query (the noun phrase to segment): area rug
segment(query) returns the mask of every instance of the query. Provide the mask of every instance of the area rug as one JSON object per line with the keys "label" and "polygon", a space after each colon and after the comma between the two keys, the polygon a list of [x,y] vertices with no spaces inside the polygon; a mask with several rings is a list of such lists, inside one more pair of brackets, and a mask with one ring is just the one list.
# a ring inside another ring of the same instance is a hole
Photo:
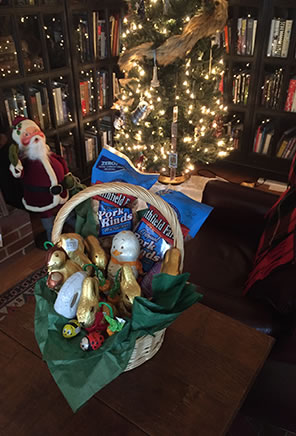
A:
{"label": "area rug", "polygon": [[13,287],[7,290],[7,291],[0,295],[0,321],[4,320],[7,315],[12,311],[23,306],[29,299],[33,297],[35,284],[36,282],[47,274],[47,270],[46,267],[42,267],[20,282]]}

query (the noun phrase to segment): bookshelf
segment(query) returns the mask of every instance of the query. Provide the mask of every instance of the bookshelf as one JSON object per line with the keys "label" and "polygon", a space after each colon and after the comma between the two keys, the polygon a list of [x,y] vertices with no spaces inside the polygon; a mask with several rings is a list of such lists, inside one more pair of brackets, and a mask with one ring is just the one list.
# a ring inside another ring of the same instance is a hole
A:
{"label": "bookshelf", "polygon": [[32,119],[44,130],[48,144],[53,151],[65,157],[71,171],[85,182],[90,176],[91,168],[103,143],[112,143],[113,112],[111,108],[113,103],[113,85],[118,73],[117,63],[120,46],[120,34],[123,5],[119,0],[80,0],[0,0],[0,132],[8,132],[13,119],[18,115],[23,115]]}
{"label": "bookshelf", "polygon": [[[229,132],[233,135],[234,152],[224,161],[237,167],[245,167],[250,173],[263,177],[286,181],[292,158],[296,150],[296,132],[291,129],[296,126],[296,5],[294,0],[229,0],[229,19],[224,31],[224,42],[226,49],[225,61],[226,67],[224,93],[229,112],[227,123]],[[286,148],[285,153],[280,153],[280,149],[284,147],[282,142],[286,140]]]}

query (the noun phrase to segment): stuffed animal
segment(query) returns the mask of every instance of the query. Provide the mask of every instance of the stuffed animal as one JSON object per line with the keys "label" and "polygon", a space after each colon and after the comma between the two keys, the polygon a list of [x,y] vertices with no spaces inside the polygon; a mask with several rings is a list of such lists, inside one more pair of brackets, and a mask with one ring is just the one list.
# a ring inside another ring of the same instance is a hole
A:
{"label": "stuffed animal", "polygon": [[135,234],[131,231],[122,231],[115,235],[112,241],[111,253],[111,257],[110,261],[108,265],[108,278],[113,281],[118,270],[125,264],[129,265],[132,269],[134,275],[136,279],[141,271],[142,266],[140,261],[138,260],[140,252],[140,245],[138,239]]}

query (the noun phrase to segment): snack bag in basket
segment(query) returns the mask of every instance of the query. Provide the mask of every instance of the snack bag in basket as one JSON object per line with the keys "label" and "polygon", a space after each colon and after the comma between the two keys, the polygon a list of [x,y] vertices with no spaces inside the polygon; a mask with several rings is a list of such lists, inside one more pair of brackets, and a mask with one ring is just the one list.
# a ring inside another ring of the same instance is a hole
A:
{"label": "snack bag in basket", "polygon": [[[155,263],[164,258],[165,253],[173,244],[173,234],[171,228],[166,219],[155,207],[150,205],[139,222],[134,231],[139,240],[141,248],[140,260],[141,260],[144,272],[148,272],[152,268]],[[188,236],[194,237],[212,210],[213,208],[207,205],[197,202],[179,191],[169,190],[156,192],[161,198],[168,202],[176,213],[179,220],[184,239]]]}
{"label": "snack bag in basket", "polygon": [[[92,184],[111,182],[123,182],[150,189],[157,180],[159,176],[155,175],[145,174],[137,170],[126,156],[109,146],[105,146],[102,150],[92,170],[92,176],[91,180]],[[96,221],[99,229],[98,236],[111,236],[123,230],[132,230],[134,226],[134,215],[133,210],[135,205],[136,197],[120,194],[109,193],[94,197],[92,203]]]}

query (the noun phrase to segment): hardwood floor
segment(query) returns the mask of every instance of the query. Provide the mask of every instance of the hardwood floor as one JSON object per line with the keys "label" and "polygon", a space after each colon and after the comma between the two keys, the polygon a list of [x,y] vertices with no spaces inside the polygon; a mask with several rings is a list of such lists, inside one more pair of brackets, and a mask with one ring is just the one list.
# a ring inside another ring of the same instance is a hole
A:
{"label": "hardwood floor", "polygon": [[45,259],[45,251],[38,248],[34,247],[30,252],[25,255],[20,255],[16,258],[18,259],[8,260],[0,264],[0,271],[1,281],[0,294],[4,292],[8,289],[13,286],[20,281],[24,279],[30,274],[36,270],[44,265]]}

